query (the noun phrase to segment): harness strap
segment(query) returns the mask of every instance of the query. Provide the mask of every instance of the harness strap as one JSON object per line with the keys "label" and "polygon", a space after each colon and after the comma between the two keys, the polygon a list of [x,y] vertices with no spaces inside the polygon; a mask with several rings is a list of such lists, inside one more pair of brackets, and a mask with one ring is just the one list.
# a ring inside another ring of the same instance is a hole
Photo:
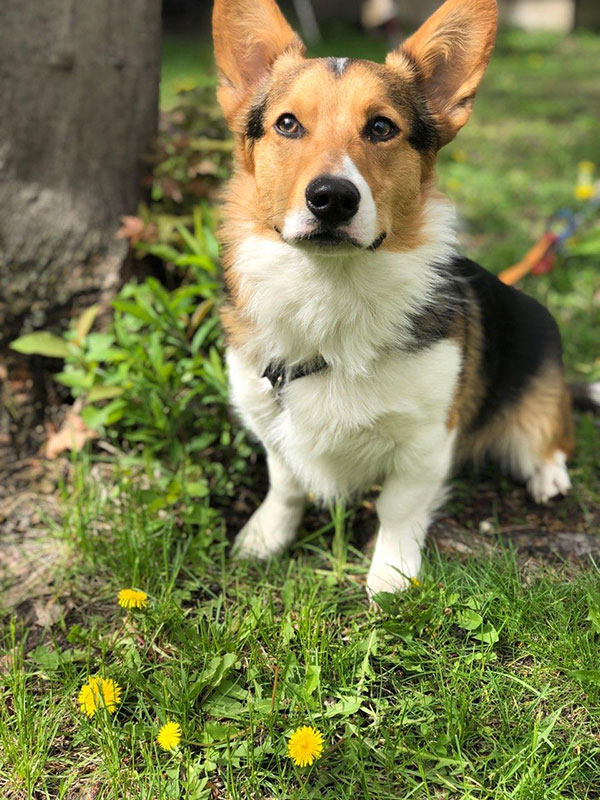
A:
{"label": "harness strap", "polygon": [[262,376],[268,378],[274,390],[279,391],[283,389],[285,385],[297,379],[311,375],[322,371],[329,366],[322,356],[318,356],[316,359],[291,367],[287,367],[285,362],[277,361],[270,362]]}

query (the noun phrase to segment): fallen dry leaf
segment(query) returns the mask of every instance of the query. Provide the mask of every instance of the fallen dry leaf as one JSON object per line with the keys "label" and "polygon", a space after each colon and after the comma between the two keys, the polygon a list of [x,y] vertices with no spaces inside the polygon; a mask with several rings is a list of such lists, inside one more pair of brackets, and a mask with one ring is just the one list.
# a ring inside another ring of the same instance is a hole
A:
{"label": "fallen dry leaf", "polygon": [[166,176],[159,180],[159,184],[163,195],[177,203],[181,203],[183,200],[183,195],[179,184],[172,176]]}
{"label": "fallen dry leaf", "polygon": [[157,236],[156,226],[151,223],[147,223],[141,218],[137,216],[127,215],[120,216],[121,226],[116,234],[116,238],[123,239],[129,239],[133,245],[141,241],[152,242],[156,240]]}
{"label": "fallen dry leaf", "polygon": [[98,438],[98,433],[88,428],[79,415],[80,405],[76,403],[67,414],[63,424],[59,431],[51,435],[46,442],[45,450],[45,454],[48,459],[53,459],[63,452],[70,450],[80,451],[86,442],[93,439]]}
{"label": "fallen dry leaf", "polygon": [[33,604],[33,612],[36,624],[41,627],[50,627],[57,623],[64,615],[64,610],[53,596],[48,599],[44,599],[38,598]]}

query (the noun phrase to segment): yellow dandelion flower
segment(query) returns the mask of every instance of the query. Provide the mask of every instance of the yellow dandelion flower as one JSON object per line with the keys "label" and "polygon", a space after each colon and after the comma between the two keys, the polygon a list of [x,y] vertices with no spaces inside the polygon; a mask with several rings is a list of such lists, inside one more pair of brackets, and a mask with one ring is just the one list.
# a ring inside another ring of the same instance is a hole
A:
{"label": "yellow dandelion flower", "polygon": [[410,583],[411,583],[413,587],[419,587],[421,586],[421,582],[415,577],[411,577],[410,579]]}
{"label": "yellow dandelion flower", "polygon": [[291,737],[288,744],[288,755],[293,761],[295,765],[300,766],[312,765],[313,762],[321,756],[323,749],[323,735],[313,727],[305,726],[296,730]]}
{"label": "yellow dandelion flower", "polygon": [[104,707],[112,714],[116,711],[116,706],[120,703],[121,689],[119,685],[111,679],[107,679],[97,676],[89,678],[88,682],[82,686],[78,696],[78,701],[80,705],[81,711],[91,718],[98,709]]}
{"label": "yellow dandelion flower", "polygon": [[575,196],[577,200],[582,201],[586,201],[594,197],[595,193],[594,185],[583,183],[576,186],[575,191]]}
{"label": "yellow dandelion flower", "polygon": [[128,609],[131,608],[138,608],[142,609],[146,608],[148,600],[148,596],[145,592],[133,589],[122,589],[118,595],[118,602],[120,606]]}
{"label": "yellow dandelion flower", "polygon": [[162,726],[157,736],[157,742],[161,748],[168,751],[172,751],[179,745],[181,738],[181,728],[179,724],[174,722],[169,722]]}

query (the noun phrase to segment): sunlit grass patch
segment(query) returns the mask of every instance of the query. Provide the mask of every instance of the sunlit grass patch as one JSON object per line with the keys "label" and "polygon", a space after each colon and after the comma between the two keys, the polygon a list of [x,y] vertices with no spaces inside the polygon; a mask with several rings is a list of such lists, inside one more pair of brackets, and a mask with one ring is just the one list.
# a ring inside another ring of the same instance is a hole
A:
{"label": "sunlit grass patch", "polygon": [[[97,519],[110,525],[112,546],[98,552],[95,562],[81,561],[75,605],[63,624],[44,644],[18,642],[22,632],[15,628],[4,644],[9,655],[0,677],[0,730],[2,797],[68,797],[68,786],[96,784],[101,798],[177,797],[186,785],[191,797],[213,799],[213,788],[232,798],[325,796],[382,798],[434,796],[485,798],[580,797],[600,778],[599,755],[600,674],[597,664],[600,606],[596,570],[520,568],[511,552],[498,545],[492,555],[459,562],[430,550],[421,579],[401,596],[381,595],[379,612],[366,604],[363,582],[367,559],[349,547],[342,564],[329,560],[332,531],[326,531],[270,566],[232,565],[206,559],[215,545],[204,541],[201,554],[191,549],[175,580],[157,580],[152,602],[142,613],[122,615],[114,601],[115,593],[136,568],[136,563],[114,560],[129,532],[119,521],[120,507],[132,504],[136,490],[123,482],[114,496],[97,498],[95,483],[82,473],[79,506],[93,506]],[[107,676],[123,691],[113,709],[99,703],[90,717],[81,713],[77,694],[89,675]],[[291,733],[309,730],[308,748],[292,752]],[[138,541],[153,540],[157,530],[147,519],[138,532]],[[194,536],[193,525],[180,530],[181,541]]]}

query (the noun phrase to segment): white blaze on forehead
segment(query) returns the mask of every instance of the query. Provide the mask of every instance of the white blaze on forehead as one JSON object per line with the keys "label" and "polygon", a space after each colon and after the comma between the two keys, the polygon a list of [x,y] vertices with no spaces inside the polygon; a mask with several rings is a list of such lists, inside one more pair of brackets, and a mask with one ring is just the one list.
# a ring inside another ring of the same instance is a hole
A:
{"label": "white blaze on forehead", "polygon": [[347,58],[333,58],[334,64],[334,69],[337,76],[340,77],[343,73],[348,63],[349,59]]}
{"label": "white blaze on forehead", "polygon": [[342,162],[342,170],[337,175],[351,181],[358,189],[361,197],[358,211],[352,219],[347,231],[350,236],[355,239],[363,246],[367,247],[371,245],[377,237],[376,223],[377,211],[372,192],[369,185],[350,157],[346,155]]}

